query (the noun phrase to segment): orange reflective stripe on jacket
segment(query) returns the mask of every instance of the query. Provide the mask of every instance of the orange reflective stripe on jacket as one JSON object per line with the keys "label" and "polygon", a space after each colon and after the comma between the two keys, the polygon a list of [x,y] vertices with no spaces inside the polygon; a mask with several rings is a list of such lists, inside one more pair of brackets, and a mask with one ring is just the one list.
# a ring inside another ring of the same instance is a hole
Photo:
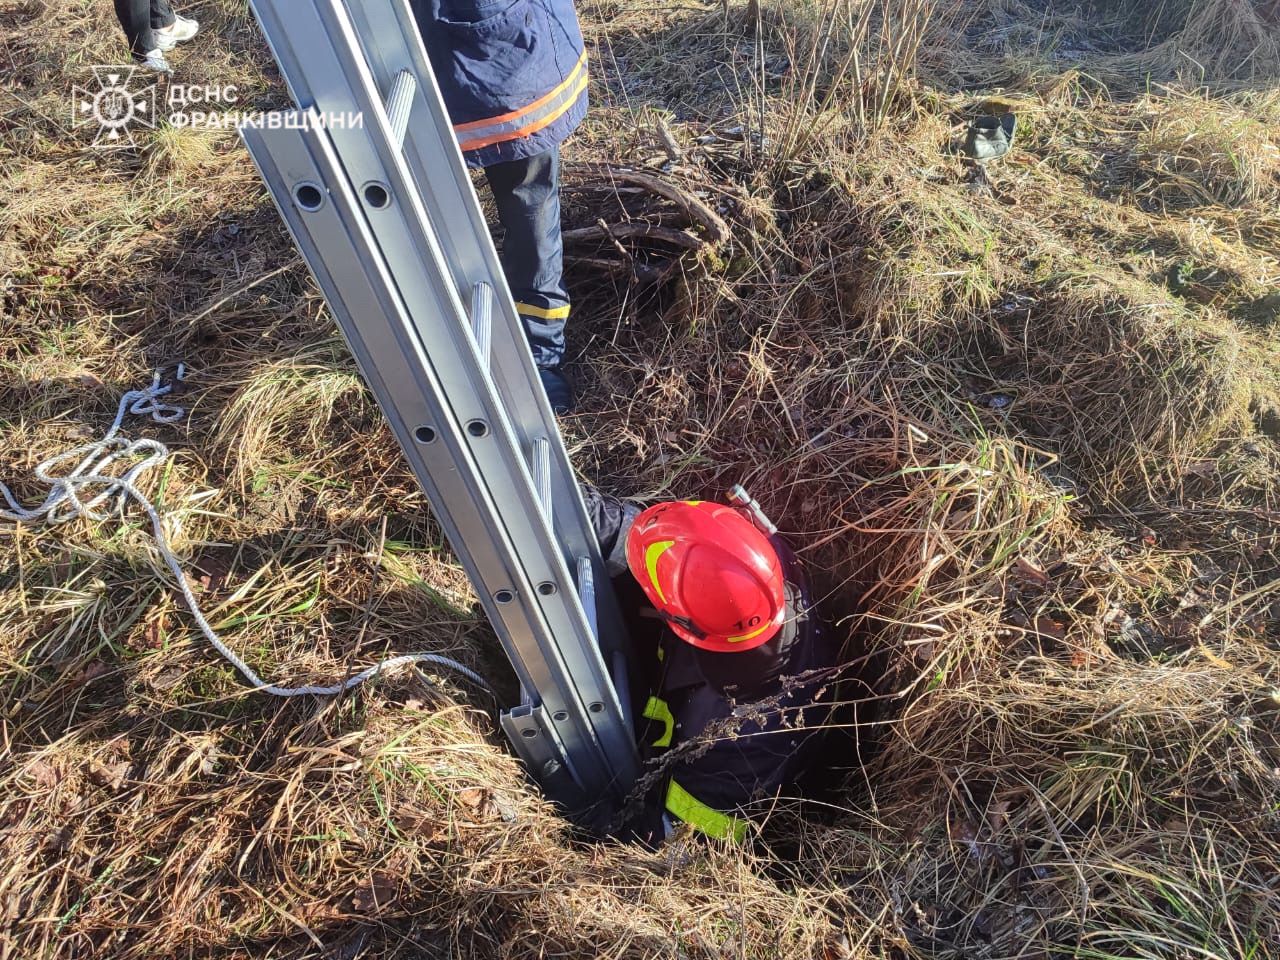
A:
{"label": "orange reflective stripe on jacket", "polygon": [[550,125],[570,109],[587,88],[588,80],[587,59],[585,51],[567,78],[548,93],[525,107],[497,116],[457,125],[454,129],[460,148],[465,151],[478,150],[493,144],[529,136]]}

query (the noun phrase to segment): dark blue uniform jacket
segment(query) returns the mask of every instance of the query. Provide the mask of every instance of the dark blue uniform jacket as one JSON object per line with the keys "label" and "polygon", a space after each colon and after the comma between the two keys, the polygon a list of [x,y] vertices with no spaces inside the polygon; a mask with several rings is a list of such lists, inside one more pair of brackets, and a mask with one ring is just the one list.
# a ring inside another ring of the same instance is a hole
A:
{"label": "dark blue uniform jacket", "polygon": [[537,155],[559,145],[580,123],[587,110],[587,65],[582,36],[572,0],[412,0],[412,5],[434,73],[450,115],[460,147],[470,166],[483,166]]}

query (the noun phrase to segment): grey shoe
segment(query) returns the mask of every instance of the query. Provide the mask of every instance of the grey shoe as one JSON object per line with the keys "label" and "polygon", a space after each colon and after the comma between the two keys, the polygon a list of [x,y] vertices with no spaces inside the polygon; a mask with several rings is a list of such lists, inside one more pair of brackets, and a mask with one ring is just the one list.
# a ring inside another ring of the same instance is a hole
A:
{"label": "grey shoe", "polygon": [[160,49],[155,49],[135,58],[140,67],[146,70],[163,73],[172,73],[172,68]]}

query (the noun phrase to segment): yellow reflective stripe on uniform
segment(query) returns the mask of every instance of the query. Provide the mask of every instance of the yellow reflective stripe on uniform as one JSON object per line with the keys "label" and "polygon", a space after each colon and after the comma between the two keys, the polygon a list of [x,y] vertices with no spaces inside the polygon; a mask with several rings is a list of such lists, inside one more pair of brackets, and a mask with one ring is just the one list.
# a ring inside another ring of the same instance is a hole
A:
{"label": "yellow reflective stripe on uniform", "polygon": [[515,305],[519,314],[527,315],[546,320],[564,319],[570,315],[570,305],[565,305],[553,308],[545,308],[517,301]]}
{"label": "yellow reflective stripe on uniform", "polygon": [[651,744],[656,747],[669,747],[672,743],[675,721],[668,705],[665,701],[655,696],[650,696],[642,712],[643,718],[662,722],[664,726],[664,733]]}
{"label": "yellow reflective stripe on uniform", "polygon": [[676,782],[671,780],[666,794],[665,807],[669,813],[703,833],[717,839],[731,839],[735,842],[741,842],[746,836],[747,822],[715,810],[695,798]]}
{"label": "yellow reflective stripe on uniform", "polygon": [[674,546],[675,541],[660,541],[650,544],[645,550],[645,566],[652,585],[662,603],[667,603],[666,598],[657,576],[657,564],[661,555]]}

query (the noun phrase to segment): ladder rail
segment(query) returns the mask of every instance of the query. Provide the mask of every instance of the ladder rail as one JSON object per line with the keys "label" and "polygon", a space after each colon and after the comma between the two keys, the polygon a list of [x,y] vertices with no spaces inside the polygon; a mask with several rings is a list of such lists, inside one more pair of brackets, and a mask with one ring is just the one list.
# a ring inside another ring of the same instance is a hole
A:
{"label": "ladder rail", "polygon": [[[361,369],[382,404],[393,429],[433,504],[448,505],[436,512],[452,543],[465,545],[459,555],[510,654],[522,685],[538,692],[539,705],[561,716],[557,733],[581,759],[570,767],[580,773],[585,801],[618,788],[604,744],[592,736],[590,702],[581,701],[582,679],[559,657],[556,646],[531,646],[522,640],[548,632],[536,586],[524,570],[519,551],[495,516],[490,485],[495,481],[475,455],[478,441],[450,413],[450,403],[415,325],[390,277],[382,254],[359,214],[359,201],[343,177],[324,135],[315,129],[254,129],[242,131],[247,145],[265,180],[304,185],[326,184],[324,197],[312,210],[295,203],[277,204],[334,312]],[[433,432],[429,439],[419,432],[426,423]],[[517,745],[529,749],[528,738],[521,735]],[[414,381],[415,390],[403,390],[405,381]]]}
{"label": "ladder rail", "polygon": [[[408,71],[419,79],[408,106],[402,152],[427,209],[441,226],[436,233],[460,296],[468,297],[477,283],[487,283],[494,293],[491,325],[495,383],[510,418],[528,446],[540,435],[550,435],[556,423],[527,350],[524,332],[474,188],[459,149],[408,0],[318,0],[315,16],[288,3],[253,0],[253,6],[297,104],[313,105],[322,113],[375,111],[381,104],[380,90],[390,96],[402,71]],[[607,573],[567,455],[558,442],[552,456],[552,523],[571,560],[584,555],[591,558],[596,584],[608,584]],[[611,589],[597,589],[598,639],[607,656],[626,655],[626,628]],[[366,146],[355,131],[331,131],[343,157]],[[373,83],[353,93],[334,79],[353,69],[369,75]]]}
{"label": "ladder rail", "polygon": [[[350,0],[360,28],[339,0],[284,0],[254,0],[253,5],[296,101],[309,112],[273,127],[246,127],[243,137],[457,553],[474,583],[530,702],[504,715],[503,725],[533,774],[562,799],[579,788],[571,803],[621,799],[639,772],[625,683],[625,635],[572,470],[525,342],[518,317],[416,32],[401,33],[413,18],[404,0]],[[363,126],[322,126],[320,115],[362,116]],[[419,145],[419,131],[444,129],[449,141]],[[579,592],[595,588],[589,612]]]}

